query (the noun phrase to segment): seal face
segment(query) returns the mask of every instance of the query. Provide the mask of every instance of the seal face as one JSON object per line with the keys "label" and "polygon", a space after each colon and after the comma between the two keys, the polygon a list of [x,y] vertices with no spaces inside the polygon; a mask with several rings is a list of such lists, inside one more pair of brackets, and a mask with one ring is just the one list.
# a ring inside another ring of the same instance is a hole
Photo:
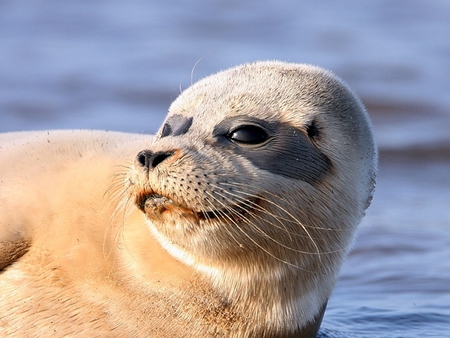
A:
{"label": "seal face", "polygon": [[[367,114],[362,104],[351,90],[331,73],[312,66],[274,62],[259,62],[233,68],[202,80],[186,90],[172,104],[165,122],[154,139],[136,137],[132,145],[117,138],[115,146],[102,152],[96,163],[109,161],[120,147],[120,158],[135,158],[126,170],[115,175],[105,196],[102,186],[91,186],[92,191],[102,191],[112,209],[86,202],[93,215],[106,214],[93,228],[101,231],[109,253],[105,268],[112,283],[98,293],[114,300],[104,321],[108,325],[125,316],[131,323],[140,318],[135,326],[131,324],[118,333],[122,335],[151,334],[159,336],[268,337],[314,337],[319,328],[323,314],[343,260],[353,239],[356,228],[371,200],[374,188],[377,155]],[[33,257],[35,242],[46,248],[51,246],[33,230],[25,239],[31,249],[22,257]],[[3,263],[11,273],[21,260],[9,259]],[[105,165],[96,174],[107,179],[111,165]],[[86,230],[85,221],[73,220],[65,222]],[[73,273],[64,278],[68,285],[77,285]],[[111,296],[111,291],[120,289],[122,297]],[[93,148],[102,148],[105,143],[98,141]],[[87,247],[101,246],[96,240]],[[7,285],[12,277],[1,277]],[[31,285],[37,276],[30,274]],[[93,283],[100,279],[90,274]]]}

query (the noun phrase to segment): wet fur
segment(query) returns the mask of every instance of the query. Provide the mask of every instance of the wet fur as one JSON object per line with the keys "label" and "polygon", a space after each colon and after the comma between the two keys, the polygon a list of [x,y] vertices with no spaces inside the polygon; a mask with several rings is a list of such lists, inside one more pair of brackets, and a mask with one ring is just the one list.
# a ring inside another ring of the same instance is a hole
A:
{"label": "wet fur", "polygon": [[[171,106],[168,116],[187,116],[189,126],[181,120],[178,134],[157,137],[116,133],[79,131],[0,134],[1,158],[0,205],[0,335],[14,335],[168,337],[311,337],[315,335],[342,262],[354,237],[355,230],[369,204],[373,193],[376,167],[376,152],[364,107],[349,89],[331,74],[315,67],[269,62],[242,66],[205,79],[185,91]],[[226,116],[247,115],[273,123],[281,120],[303,133],[307,144],[331,161],[327,171],[303,181],[284,174],[277,167],[261,169],[243,153],[237,156],[231,143],[227,148],[217,144],[212,131]],[[142,169],[134,159],[144,149],[175,154],[150,172]],[[147,199],[156,194],[165,197],[159,200]],[[312,119],[319,129],[311,132]]]}

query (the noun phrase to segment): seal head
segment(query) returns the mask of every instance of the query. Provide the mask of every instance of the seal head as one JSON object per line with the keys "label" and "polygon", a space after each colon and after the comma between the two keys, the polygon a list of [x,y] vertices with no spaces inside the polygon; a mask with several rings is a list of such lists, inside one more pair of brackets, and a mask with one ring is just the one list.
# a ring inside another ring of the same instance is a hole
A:
{"label": "seal head", "polygon": [[262,336],[282,336],[302,332],[307,327],[314,328],[309,332],[316,332],[342,263],[353,240],[356,228],[370,203],[374,189],[377,156],[367,113],[356,95],[336,76],[317,67],[277,62],[259,62],[234,68],[203,79],[182,93],[171,105],[168,116],[154,142],[138,154],[128,179],[133,183],[136,205],[146,215],[151,232],[171,255],[198,271],[218,292],[237,316],[244,319],[230,323],[230,332],[240,332],[235,337]]}

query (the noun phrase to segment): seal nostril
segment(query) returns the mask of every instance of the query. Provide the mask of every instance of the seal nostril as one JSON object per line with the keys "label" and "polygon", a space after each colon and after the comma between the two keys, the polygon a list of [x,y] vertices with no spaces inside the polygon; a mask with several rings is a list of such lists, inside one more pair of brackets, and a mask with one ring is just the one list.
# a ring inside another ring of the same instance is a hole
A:
{"label": "seal nostril", "polygon": [[142,167],[148,169],[153,169],[165,160],[173,155],[173,152],[161,152],[153,153],[152,151],[148,150],[143,150],[137,154],[136,159],[137,164]]}
{"label": "seal nostril", "polygon": [[136,161],[138,164],[139,165],[143,167],[148,168],[149,164],[149,159],[151,158],[153,154],[151,151],[147,150],[142,150],[144,151],[139,152],[136,157]]}
{"label": "seal nostril", "polygon": [[172,156],[173,153],[171,152],[166,152],[162,153],[156,153],[150,160],[149,166],[150,168],[154,168],[164,161],[166,159],[171,156]]}

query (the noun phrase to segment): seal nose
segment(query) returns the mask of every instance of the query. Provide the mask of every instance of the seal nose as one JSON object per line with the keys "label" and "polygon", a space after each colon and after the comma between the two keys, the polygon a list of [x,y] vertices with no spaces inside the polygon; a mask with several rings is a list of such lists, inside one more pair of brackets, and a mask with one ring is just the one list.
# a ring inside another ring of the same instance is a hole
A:
{"label": "seal nose", "polygon": [[143,150],[137,154],[135,163],[139,166],[148,170],[154,169],[154,168],[167,159],[172,156],[174,152],[169,151],[165,152],[164,151],[158,152],[155,153],[149,150]]}

